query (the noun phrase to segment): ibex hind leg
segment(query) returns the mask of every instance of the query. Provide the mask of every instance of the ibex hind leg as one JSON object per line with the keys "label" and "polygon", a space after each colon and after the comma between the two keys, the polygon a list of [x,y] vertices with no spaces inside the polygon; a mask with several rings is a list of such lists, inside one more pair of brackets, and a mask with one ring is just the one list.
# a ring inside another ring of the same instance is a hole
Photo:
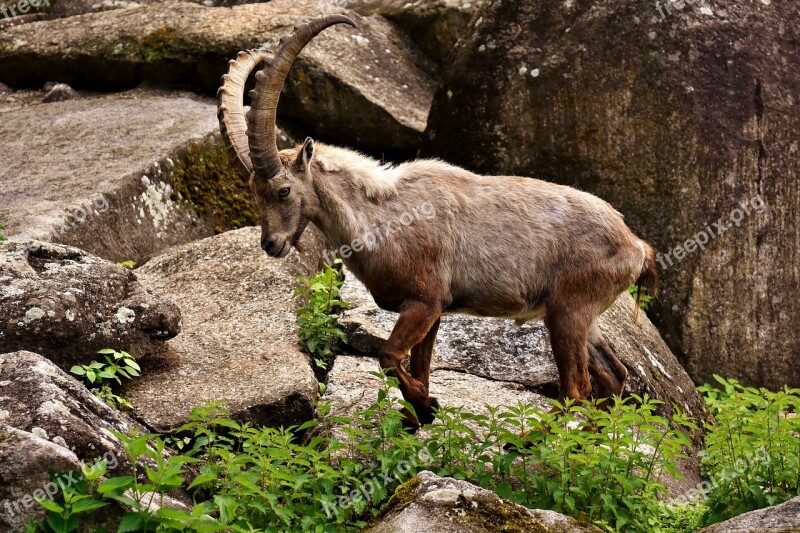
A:
{"label": "ibex hind leg", "polygon": [[[589,312],[572,312],[553,306],[548,309],[548,315],[544,320],[550,334],[551,345],[560,379],[559,396],[560,401],[567,399],[578,401],[586,399],[592,391],[588,366],[589,355],[587,349],[588,334],[593,318]],[[552,412],[558,412],[558,408],[554,408]]]}
{"label": "ibex hind leg", "polygon": [[[617,357],[614,351],[605,338],[595,322],[590,330],[587,345],[589,356],[589,371],[594,385],[593,390],[597,399],[610,399],[623,393],[628,373],[627,369]],[[605,401],[602,405],[609,406],[611,401]]]}

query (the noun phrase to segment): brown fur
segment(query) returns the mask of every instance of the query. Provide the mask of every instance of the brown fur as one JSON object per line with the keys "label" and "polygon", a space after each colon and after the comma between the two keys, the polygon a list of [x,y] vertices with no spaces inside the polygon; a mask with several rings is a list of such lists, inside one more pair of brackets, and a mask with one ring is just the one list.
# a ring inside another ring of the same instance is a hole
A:
{"label": "brown fur", "polygon": [[[521,322],[544,318],[560,375],[560,397],[584,400],[594,390],[600,398],[622,393],[627,373],[594,321],[634,281],[654,288],[657,278],[650,247],[630,232],[618,212],[603,200],[575,189],[538,180],[513,177],[483,177],[436,160],[413,161],[391,168],[349,150],[306,142],[303,146],[280,154],[284,169],[270,180],[251,179],[251,186],[262,208],[262,246],[270,255],[283,257],[311,222],[337,247],[349,244],[376,226],[397,219],[430,201],[436,216],[418,219],[380,242],[374,250],[357,252],[344,259],[349,269],[365,284],[380,307],[400,314],[394,330],[379,352],[380,364],[398,378],[403,396],[414,406],[420,421],[429,423],[436,400],[429,395],[430,360],[441,315],[455,313],[503,317]],[[410,373],[400,362],[410,353]]]}

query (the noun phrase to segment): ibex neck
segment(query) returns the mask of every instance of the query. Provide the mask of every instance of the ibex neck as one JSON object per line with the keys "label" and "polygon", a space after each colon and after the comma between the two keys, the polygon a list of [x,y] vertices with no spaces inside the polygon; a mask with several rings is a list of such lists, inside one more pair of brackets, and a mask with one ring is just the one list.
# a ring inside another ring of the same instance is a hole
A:
{"label": "ibex neck", "polygon": [[396,195],[393,171],[382,166],[376,161],[345,149],[324,146],[315,152],[314,188],[319,201],[318,213],[313,222],[336,247],[347,245],[365,236],[382,223],[382,201]]}

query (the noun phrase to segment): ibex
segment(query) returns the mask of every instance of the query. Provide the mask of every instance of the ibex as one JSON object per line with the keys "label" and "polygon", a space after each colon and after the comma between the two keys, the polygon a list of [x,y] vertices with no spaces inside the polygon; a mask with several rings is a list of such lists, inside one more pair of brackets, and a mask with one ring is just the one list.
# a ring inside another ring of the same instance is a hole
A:
{"label": "ibex", "polygon": [[[343,261],[364,284],[382,309],[400,313],[397,323],[378,353],[381,367],[398,379],[403,397],[413,406],[417,417],[406,411],[407,422],[413,427],[432,422],[437,400],[428,394],[431,357],[441,317],[452,312],[513,319],[519,323],[544,318],[560,377],[560,398],[586,399],[592,391],[592,378],[598,399],[622,393],[627,371],[599,330],[595,320],[632,282],[656,291],[657,277],[652,248],[629,230],[619,213],[600,198],[571,188],[529,178],[501,176],[485,177],[437,160],[419,160],[388,166],[351,150],[315,143],[310,138],[295,149],[278,151],[275,136],[276,108],[286,76],[300,51],[322,30],[337,23],[356,24],[343,15],[329,15],[304,25],[282,40],[275,53],[263,50],[242,51],[231,63],[218,94],[220,127],[231,151],[250,176],[250,187],[261,209],[261,246],[271,257],[286,257],[311,221],[337,248],[355,241],[387,220],[395,220],[428,202],[434,206],[436,217],[417,221],[368,250],[357,251]],[[258,65],[249,113],[245,116],[243,100],[246,79]],[[409,370],[401,362],[410,351]]]}

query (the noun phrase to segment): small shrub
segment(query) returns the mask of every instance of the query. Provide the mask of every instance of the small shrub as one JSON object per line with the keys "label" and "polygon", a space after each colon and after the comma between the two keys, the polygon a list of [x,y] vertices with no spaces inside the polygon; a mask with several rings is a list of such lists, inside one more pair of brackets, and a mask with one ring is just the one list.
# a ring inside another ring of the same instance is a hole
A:
{"label": "small shrub", "polygon": [[[499,409],[489,408],[490,415],[474,415],[447,408],[441,409],[438,415],[442,423],[431,426],[431,439],[426,445],[434,457],[438,458],[437,473],[471,481],[493,490],[503,497],[529,507],[553,510],[616,531],[660,531],[662,511],[658,499],[667,489],[659,480],[662,473],[680,477],[675,460],[685,457],[684,449],[691,445],[688,437],[679,429],[672,429],[668,420],[654,413],[659,401],[644,397],[634,397],[624,400],[618,399],[606,410],[595,405],[557,404],[563,412],[557,415],[526,404]],[[678,427],[693,429],[693,423],[677,414],[672,422]],[[481,440],[471,427],[476,425],[486,432]],[[498,450],[510,446],[513,451],[506,454]],[[581,431],[589,423],[595,430]]]}
{"label": "small shrub", "polygon": [[133,270],[136,266],[137,265],[136,261],[130,260],[125,260],[127,261],[122,261],[117,263],[118,266],[131,270]]}
{"label": "small shrub", "polygon": [[4,233],[5,233],[5,226],[2,224],[0,224],[0,242],[6,241],[8,239],[7,238]]}
{"label": "small shrub", "polygon": [[113,408],[120,409],[124,408],[131,409],[134,407],[126,400],[115,394],[110,386],[110,382],[115,382],[120,386],[122,382],[120,378],[131,379],[140,375],[140,367],[128,352],[104,349],[97,352],[104,356],[105,362],[94,361],[88,365],[76,365],[71,368],[71,373],[84,379],[95,394]]}
{"label": "small shrub", "polygon": [[[304,349],[313,357],[316,367],[322,371],[328,369],[343,343],[347,342],[346,336],[338,321],[339,314],[342,310],[350,308],[348,304],[339,298],[339,291],[344,282],[338,269],[326,264],[325,269],[311,278],[299,277],[301,284],[294,292],[293,298],[302,298],[304,305],[297,310],[297,324],[300,328],[299,336]],[[333,264],[337,267],[342,264],[340,259]]]}
{"label": "small shrub", "polygon": [[800,494],[800,417],[800,389],[785,389],[779,392],[744,386],[737,381],[714,376],[721,389],[707,384],[700,388],[716,422],[707,426],[706,449],[700,453],[705,476],[709,479],[710,489],[707,495],[708,512],[704,521],[709,524],[724,520],[745,512],[781,503]]}
{"label": "small shrub", "polygon": [[[29,519],[26,529],[26,533],[71,533],[79,531],[79,522],[82,517],[88,517],[84,524],[94,526],[96,515],[92,512],[110,505],[111,501],[104,501],[102,496],[95,495],[102,476],[106,474],[106,465],[105,461],[100,461],[95,467],[88,469],[83,476],[68,476],[57,473],[51,473],[51,480],[58,488],[58,492],[52,500],[47,498],[37,499],[38,504],[46,510],[45,517],[41,522],[37,523]],[[91,531],[101,531],[92,527]]]}
{"label": "small shrub", "polygon": [[662,533],[693,533],[704,527],[704,517],[709,509],[703,504],[698,502],[694,502],[684,505],[671,505],[663,504]]}

